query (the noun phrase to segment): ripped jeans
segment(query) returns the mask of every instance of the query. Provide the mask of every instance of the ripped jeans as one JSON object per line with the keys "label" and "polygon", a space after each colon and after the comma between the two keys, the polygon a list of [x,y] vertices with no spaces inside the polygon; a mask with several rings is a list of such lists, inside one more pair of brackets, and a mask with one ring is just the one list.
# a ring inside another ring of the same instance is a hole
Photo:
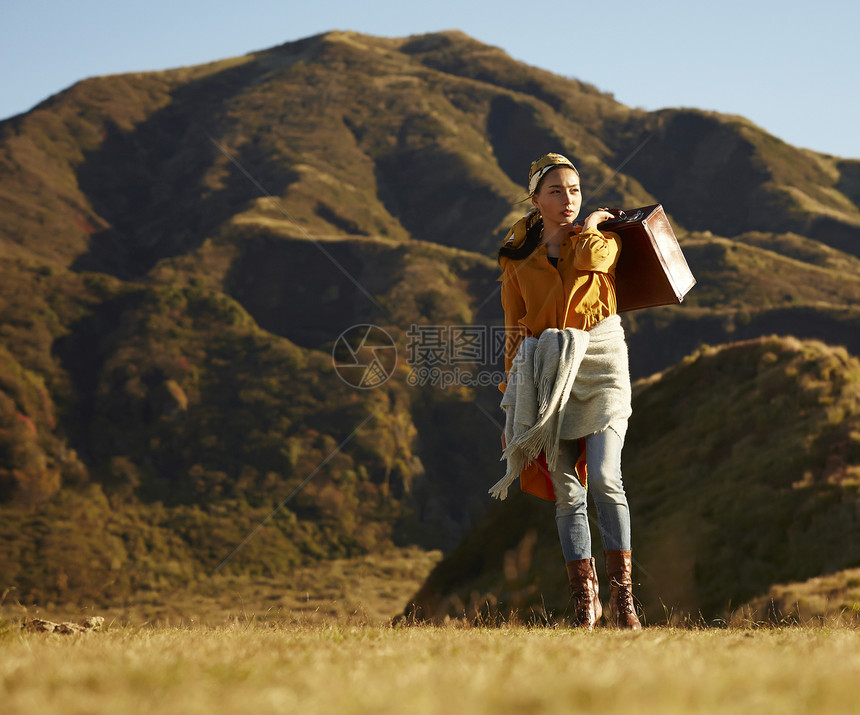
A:
{"label": "ripped jeans", "polygon": [[631,537],[629,507],[622,483],[621,464],[622,438],[613,428],[609,427],[601,432],[586,437],[586,451],[588,471],[588,490],[583,487],[576,476],[574,466],[579,455],[579,440],[561,440],[557,469],[551,475],[556,497],[556,520],[564,558],[568,562],[591,557],[591,535],[587,512],[587,496],[590,491],[596,507],[599,530],[604,550],[631,549]]}

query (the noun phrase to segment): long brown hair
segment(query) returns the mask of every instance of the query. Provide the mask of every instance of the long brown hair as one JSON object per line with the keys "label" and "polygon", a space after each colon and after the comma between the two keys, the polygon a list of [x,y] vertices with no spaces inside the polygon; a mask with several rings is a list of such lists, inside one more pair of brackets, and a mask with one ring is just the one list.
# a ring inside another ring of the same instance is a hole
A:
{"label": "long brown hair", "polygon": [[543,220],[539,215],[533,223],[527,228],[526,235],[524,242],[515,248],[502,245],[498,252],[498,258],[505,257],[515,260],[521,260],[529,257],[541,243],[543,227]]}

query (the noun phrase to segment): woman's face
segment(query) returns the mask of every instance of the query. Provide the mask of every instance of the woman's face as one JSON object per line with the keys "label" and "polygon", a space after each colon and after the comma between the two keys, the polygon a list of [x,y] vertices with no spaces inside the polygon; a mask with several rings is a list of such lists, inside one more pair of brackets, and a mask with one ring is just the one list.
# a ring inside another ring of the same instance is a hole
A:
{"label": "woman's face", "polygon": [[560,225],[571,224],[579,214],[582,199],[580,191],[580,182],[578,174],[570,168],[565,166],[549,171],[543,178],[538,189],[532,198],[532,203],[539,211],[545,223]]}

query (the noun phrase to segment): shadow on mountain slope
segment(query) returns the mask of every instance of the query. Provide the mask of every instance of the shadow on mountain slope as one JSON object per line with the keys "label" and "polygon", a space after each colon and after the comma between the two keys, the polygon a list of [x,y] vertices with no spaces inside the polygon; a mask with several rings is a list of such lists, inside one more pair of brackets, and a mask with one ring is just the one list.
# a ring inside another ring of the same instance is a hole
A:
{"label": "shadow on mountain slope", "polygon": [[[79,184],[95,210],[111,227],[92,235],[91,248],[74,262],[73,269],[104,272],[130,280],[144,275],[159,259],[191,251],[219,229],[220,225],[262,195],[260,189],[237,166],[222,155],[215,143],[235,121],[229,114],[229,98],[243,90],[261,71],[254,61],[187,83],[172,92],[172,101],[127,132],[108,121],[105,126],[106,135],[99,149],[88,154],[77,172]],[[251,172],[255,180],[273,194],[281,193],[296,177],[280,163],[272,162],[261,144],[254,138],[236,148],[231,148],[237,164]],[[210,174],[218,163],[226,167],[226,176],[213,181]]]}

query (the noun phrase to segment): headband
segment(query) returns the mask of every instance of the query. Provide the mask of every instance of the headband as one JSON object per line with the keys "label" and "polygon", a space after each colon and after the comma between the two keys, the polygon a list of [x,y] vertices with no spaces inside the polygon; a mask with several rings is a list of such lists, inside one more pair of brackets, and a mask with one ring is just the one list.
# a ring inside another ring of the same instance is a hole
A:
{"label": "headband", "polygon": [[555,153],[548,153],[532,163],[529,174],[529,196],[533,195],[541,178],[549,171],[559,166],[566,166],[572,169],[578,176],[579,174],[572,162],[562,155]]}

